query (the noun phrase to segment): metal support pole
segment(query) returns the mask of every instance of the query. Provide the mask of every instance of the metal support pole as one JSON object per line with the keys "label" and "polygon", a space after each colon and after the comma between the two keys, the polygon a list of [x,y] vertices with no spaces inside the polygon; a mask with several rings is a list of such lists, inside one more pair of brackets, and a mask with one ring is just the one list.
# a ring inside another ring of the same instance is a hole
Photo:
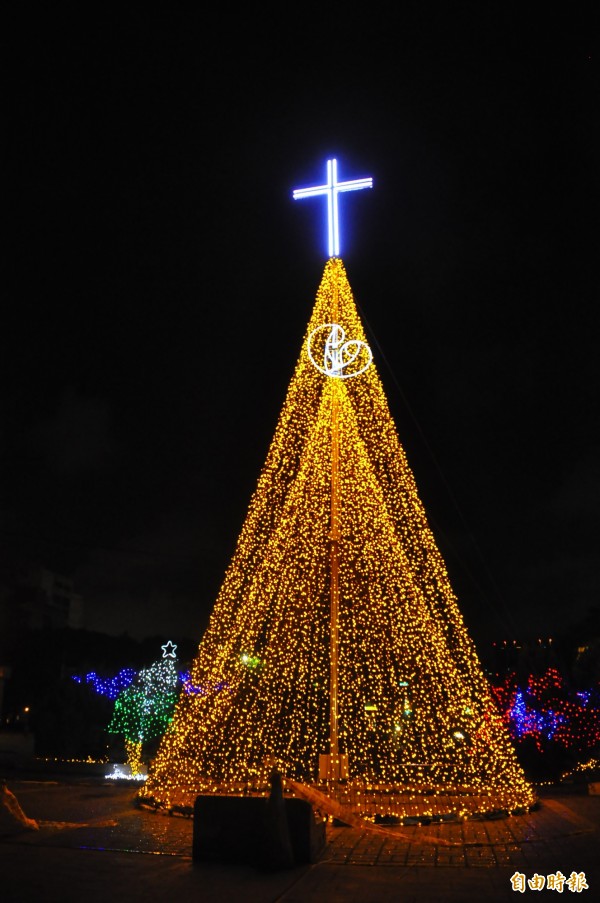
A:
{"label": "metal support pole", "polygon": [[[339,561],[340,515],[339,434],[339,379],[332,378],[331,449],[331,509],[330,522],[331,526],[330,541],[330,755],[328,771],[328,780],[333,781],[339,779],[338,699],[338,634],[339,612]],[[339,313],[338,283],[336,277],[334,285],[334,293],[332,309],[332,321],[337,324]]]}

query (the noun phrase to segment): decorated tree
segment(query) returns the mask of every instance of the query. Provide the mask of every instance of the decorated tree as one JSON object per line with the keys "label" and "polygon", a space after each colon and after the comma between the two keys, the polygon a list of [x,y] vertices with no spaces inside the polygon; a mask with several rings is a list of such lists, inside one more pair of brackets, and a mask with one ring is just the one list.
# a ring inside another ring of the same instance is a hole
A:
{"label": "decorated tree", "polygon": [[127,760],[133,776],[140,772],[143,744],[162,735],[172,719],[178,693],[177,688],[178,676],[175,664],[177,647],[170,641],[161,647],[163,651],[162,658],[155,662],[150,668],[141,670],[137,675],[117,697],[111,721],[108,727],[108,732],[123,735],[127,754]]}
{"label": "decorated tree", "polygon": [[518,749],[533,745],[539,754],[548,758],[562,750],[577,762],[585,761],[594,752],[600,749],[600,684],[594,684],[588,690],[577,689],[554,667],[548,667],[544,673],[537,675],[531,674],[524,680],[518,681],[516,673],[510,672],[493,690],[511,735]]}
{"label": "decorated tree", "polygon": [[[198,792],[263,792],[274,763],[296,788],[318,783],[333,798],[366,816],[445,812],[468,813],[528,806],[534,801],[466,629],[388,407],[334,238],[288,394],[233,556],[191,670],[194,692],[182,693],[172,723],[165,733],[141,797],[159,806],[191,805]],[[329,167],[329,183],[337,182],[337,174]]]}

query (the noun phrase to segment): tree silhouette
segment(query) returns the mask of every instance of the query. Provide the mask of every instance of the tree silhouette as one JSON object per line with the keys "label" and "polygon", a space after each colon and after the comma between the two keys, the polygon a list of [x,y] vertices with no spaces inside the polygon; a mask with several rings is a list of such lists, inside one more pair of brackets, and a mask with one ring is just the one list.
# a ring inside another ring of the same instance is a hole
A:
{"label": "tree silhouette", "polygon": [[123,734],[128,760],[132,775],[139,774],[142,761],[142,751],[144,743],[162,735],[172,719],[177,697],[177,686],[178,676],[175,664],[175,647],[170,641],[164,645],[162,658],[158,660],[148,669],[142,669],[134,680],[116,699],[112,718],[108,728],[109,733]]}

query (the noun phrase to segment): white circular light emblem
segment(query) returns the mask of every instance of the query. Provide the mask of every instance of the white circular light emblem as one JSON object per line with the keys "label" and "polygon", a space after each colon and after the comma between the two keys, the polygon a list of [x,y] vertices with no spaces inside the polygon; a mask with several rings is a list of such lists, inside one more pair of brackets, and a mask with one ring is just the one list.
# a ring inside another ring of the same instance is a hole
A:
{"label": "white circular light emblem", "polygon": [[[360,375],[369,367],[372,361],[372,354],[369,346],[364,341],[353,339],[345,340],[345,331],[339,324],[325,324],[312,331],[308,338],[307,345],[307,353],[312,363],[318,371],[327,376],[344,379]],[[322,364],[316,362],[322,359]]]}

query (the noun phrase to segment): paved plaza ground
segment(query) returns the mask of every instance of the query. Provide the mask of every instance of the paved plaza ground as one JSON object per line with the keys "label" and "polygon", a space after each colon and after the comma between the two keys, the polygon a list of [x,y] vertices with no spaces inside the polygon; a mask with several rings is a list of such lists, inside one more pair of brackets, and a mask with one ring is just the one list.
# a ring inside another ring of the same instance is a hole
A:
{"label": "paved plaza ground", "polygon": [[[527,815],[424,826],[402,826],[382,835],[355,828],[328,826],[327,846],[319,863],[270,873],[257,868],[213,863],[193,864],[191,855],[193,822],[186,818],[156,814],[134,806],[135,788],[100,780],[8,780],[8,784],[27,816],[40,822],[40,830],[0,835],[0,900],[4,903],[59,903],[105,901],[239,901],[243,903],[303,903],[307,901],[367,903],[482,900],[486,903],[527,898],[566,899],[577,893],[590,900],[600,900],[600,796],[588,795],[585,785],[571,793],[558,788],[541,795],[539,809]],[[566,877],[562,892],[548,887],[548,880],[560,887],[559,872]]]}

